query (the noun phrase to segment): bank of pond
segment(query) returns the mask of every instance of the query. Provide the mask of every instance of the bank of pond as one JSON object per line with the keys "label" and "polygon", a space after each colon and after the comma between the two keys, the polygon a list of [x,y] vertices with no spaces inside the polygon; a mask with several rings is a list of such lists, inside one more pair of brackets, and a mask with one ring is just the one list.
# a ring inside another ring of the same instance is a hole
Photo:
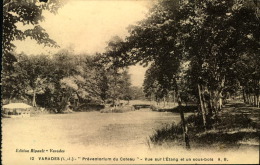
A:
{"label": "bank of pond", "polygon": [[[47,114],[45,113],[52,114],[67,114],[77,112],[83,112],[98,111],[102,113],[123,113],[131,111],[137,111],[145,109],[147,110],[159,112],[166,112],[179,113],[180,109],[176,106],[161,106],[150,104],[121,104],[116,106],[112,105],[90,104],[82,104],[78,106],[70,107],[69,107],[62,111],[58,111],[54,109],[51,110],[40,107],[33,107],[27,104],[23,103],[11,103],[2,106],[2,116],[5,117],[11,118],[24,117],[28,117],[41,114]],[[197,108],[197,105],[193,104],[194,105],[190,105],[182,106],[182,111],[185,113],[192,112],[196,112]]]}

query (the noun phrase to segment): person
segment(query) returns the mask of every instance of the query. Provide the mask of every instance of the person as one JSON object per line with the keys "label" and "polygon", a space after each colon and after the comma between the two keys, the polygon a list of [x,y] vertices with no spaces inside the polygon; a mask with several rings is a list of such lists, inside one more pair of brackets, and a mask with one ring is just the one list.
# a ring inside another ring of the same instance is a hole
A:
{"label": "person", "polygon": [[65,111],[72,112],[73,112],[71,108],[71,104],[70,101],[68,101],[66,106]]}

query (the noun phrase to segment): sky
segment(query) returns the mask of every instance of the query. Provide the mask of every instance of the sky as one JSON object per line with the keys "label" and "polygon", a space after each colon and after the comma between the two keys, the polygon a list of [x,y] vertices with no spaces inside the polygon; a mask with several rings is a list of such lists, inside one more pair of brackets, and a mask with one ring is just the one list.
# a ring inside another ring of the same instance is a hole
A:
{"label": "sky", "polygon": [[[73,48],[76,55],[82,53],[93,54],[96,52],[104,52],[107,43],[113,36],[117,35],[122,38],[124,38],[128,35],[127,28],[128,26],[144,19],[145,15],[148,11],[151,2],[146,0],[69,0],[63,7],[59,9],[58,14],[55,15],[48,12],[44,12],[45,21],[41,23],[41,27],[45,28],[50,37],[57,42],[61,49],[68,48]],[[36,43],[35,41],[27,39],[24,41],[16,41],[14,43],[17,47],[16,52],[23,52],[27,54],[52,54],[58,51],[58,49],[45,47]],[[144,75],[146,69],[141,66],[132,66],[129,71],[131,75],[132,85],[137,86],[142,86]],[[21,29],[27,27],[20,26],[18,25]]]}

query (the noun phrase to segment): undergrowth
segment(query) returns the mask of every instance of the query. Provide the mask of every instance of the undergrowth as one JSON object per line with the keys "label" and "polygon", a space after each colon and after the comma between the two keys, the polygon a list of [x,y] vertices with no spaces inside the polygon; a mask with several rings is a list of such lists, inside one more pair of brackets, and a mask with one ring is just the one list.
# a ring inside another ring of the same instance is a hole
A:
{"label": "undergrowth", "polygon": [[[207,122],[211,124],[206,130],[203,126],[203,121],[201,115],[192,115],[185,119],[188,128],[188,132],[190,140],[191,146],[196,147],[214,146],[220,144],[226,146],[223,148],[232,147],[238,147],[240,141],[255,139],[259,141],[260,134],[257,130],[257,124],[251,120],[247,115],[243,114],[234,114],[236,115],[228,114],[215,118],[211,118],[207,117]],[[182,127],[180,123],[168,125],[156,131],[150,138],[151,142],[156,145],[162,145],[165,143],[174,143],[178,144],[183,143],[183,132]]]}

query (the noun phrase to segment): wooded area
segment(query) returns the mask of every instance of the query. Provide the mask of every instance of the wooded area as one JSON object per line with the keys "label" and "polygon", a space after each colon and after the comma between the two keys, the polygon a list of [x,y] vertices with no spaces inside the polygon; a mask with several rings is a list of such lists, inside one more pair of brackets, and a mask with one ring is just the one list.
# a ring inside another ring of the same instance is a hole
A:
{"label": "wooded area", "polygon": [[[49,38],[48,34],[38,23],[44,19],[42,15],[43,10],[48,10],[56,14],[58,8],[62,6],[62,1],[52,1],[47,3],[34,0],[33,2],[27,1],[5,0],[4,5],[3,61],[2,84],[2,98],[4,103],[16,101],[20,101],[28,103],[35,107],[38,106],[57,112],[63,112],[70,103],[74,110],[85,104],[101,105],[107,103],[114,105],[121,99],[127,100],[140,98],[143,94],[141,88],[131,86],[130,77],[127,67],[121,68],[116,67],[110,59],[100,54],[75,54],[70,48],[61,50],[56,54],[50,55],[27,55],[23,53],[17,54],[14,50],[16,46],[11,43],[15,40],[24,40],[27,36],[35,40],[40,44],[47,46],[58,47],[56,42]],[[28,29],[24,31],[18,29],[16,24],[19,23],[34,25],[32,29]],[[113,51],[113,39],[107,47],[107,51]]]}
{"label": "wooded area", "polygon": [[131,26],[129,31],[130,35],[125,41],[118,44],[118,50],[114,53],[122,59],[120,61],[122,65],[131,65],[139,62],[145,65],[151,64],[145,76],[144,86],[144,90],[147,96],[155,98],[156,100],[165,98],[172,94],[175,96],[179,106],[182,122],[182,126],[187,148],[189,148],[189,139],[182,109],[182,103],[188,100],[192,100],[197,102],[199,116],[201,116],[205,130],[212,128],[212,124],[218,119],[218,114],[221,110],[224,102],[232,97],[234,98],[242,95],[245,102],[254,106],[259,107],[260,74],[259,37],[259,9],[257,1],[200,0],[196,1],[186,0],[177,1],[167,0],[162,0],[153,7],[145,20],[141,21],[138,25]]}
{"label": "wooded area", "polygon": [[[204,130],[210,129],[226,101],[232,98],[241,97],[245,103],[259,108],[260,96],[260,67],[259,44],[259,3],[255,1],[231,0],[161,0],[151,9],[146,18],[137,24],[129,26],[129,35],[125,39],[115,36],[108,43],[105,53],[90,55],[76,55],[70,50],[63,50],[51,56],[44,55],[30,56],[23,54],[18,54],[14,52],[15,45],[11,44],[15,40],[24,40],[27,36],[41,44],[58,47],[39,24],[39,21],[43,20],[42,11],[47,10],[54,12],[61,6],[61,2],[57,1],[33,3],[22,0],[4,0],[3,43],[2,98],[8,101],[15,99],[30,100],[33,106],[38,105],[61,113],[69,102],[76,107],[83,103],[96,103],[101,104],[110,103],[114,106],[119,99],[127,100],[143,97],[135,93],[141,89],[131,87],[130,78],[127,67],[132,65],[139,64],[150,67],[146,73],[143,87],[146,98],[157,102],[171,98],[178,102],[186,143],[189,148],[187,130],[182,109],[183,103],[192,102],[196,103],[198,107],[198,114],[203,121]],[[22,31],[17,29],[16,22],[34,25],[33,29]]]}
{"label": "wooded area", "polygon": [[186,99],[196,100],[203,118],[205,127],[207,127],[207,118],[217,115],[222,106],[224,101],[231,98],[231,96],[238,96],[242,93],[245,102],[257,107],[259,107],[259,87],[260,83],[259,78],[260,73],[259,39],[259,10],[257,2],[251,1],[228,1],[224,0],[218,1],[191,1],[187,0],[179,1],[163,0],[153,7],[145,20],[136,25],[129,28],[130,36],[125,41],[118,44],[118,49],[115,53],[121,58],[120,62],[124,65],[130,65],[139,62],[145,65],[151,64],[145,76],[144,86],[144,90],[147,96],[155,95],[156,100],[158,98],[162,99],[171,93],[175,94],[180,103]]}
{"label": "wooded area", "polygon": [[139,87],[131,87],[130,76],[127,69],[115,69],[107,63],[102,63],[100,54],[91,56],[87,55],[76,55],[71,52],[65,50],[56,54],[51,57],[46,55],[28,56],[24,54],[14,55],[17,57],[17,61],[12,66],[12,70],[8,70],[9,73],[3,79],[4,84],[2,92],[3,100],[7,102],[14,101],[24,101],[31,104],[33,106],[43,107],[52,111],[61,112],[65,110],[69,101],[72,109],[77,110],[85,104],[100,105],[108,104],[109,103],[113,105],[119,100],[127,100],[140,98],[139,93],[142,95],[142,91]]}

